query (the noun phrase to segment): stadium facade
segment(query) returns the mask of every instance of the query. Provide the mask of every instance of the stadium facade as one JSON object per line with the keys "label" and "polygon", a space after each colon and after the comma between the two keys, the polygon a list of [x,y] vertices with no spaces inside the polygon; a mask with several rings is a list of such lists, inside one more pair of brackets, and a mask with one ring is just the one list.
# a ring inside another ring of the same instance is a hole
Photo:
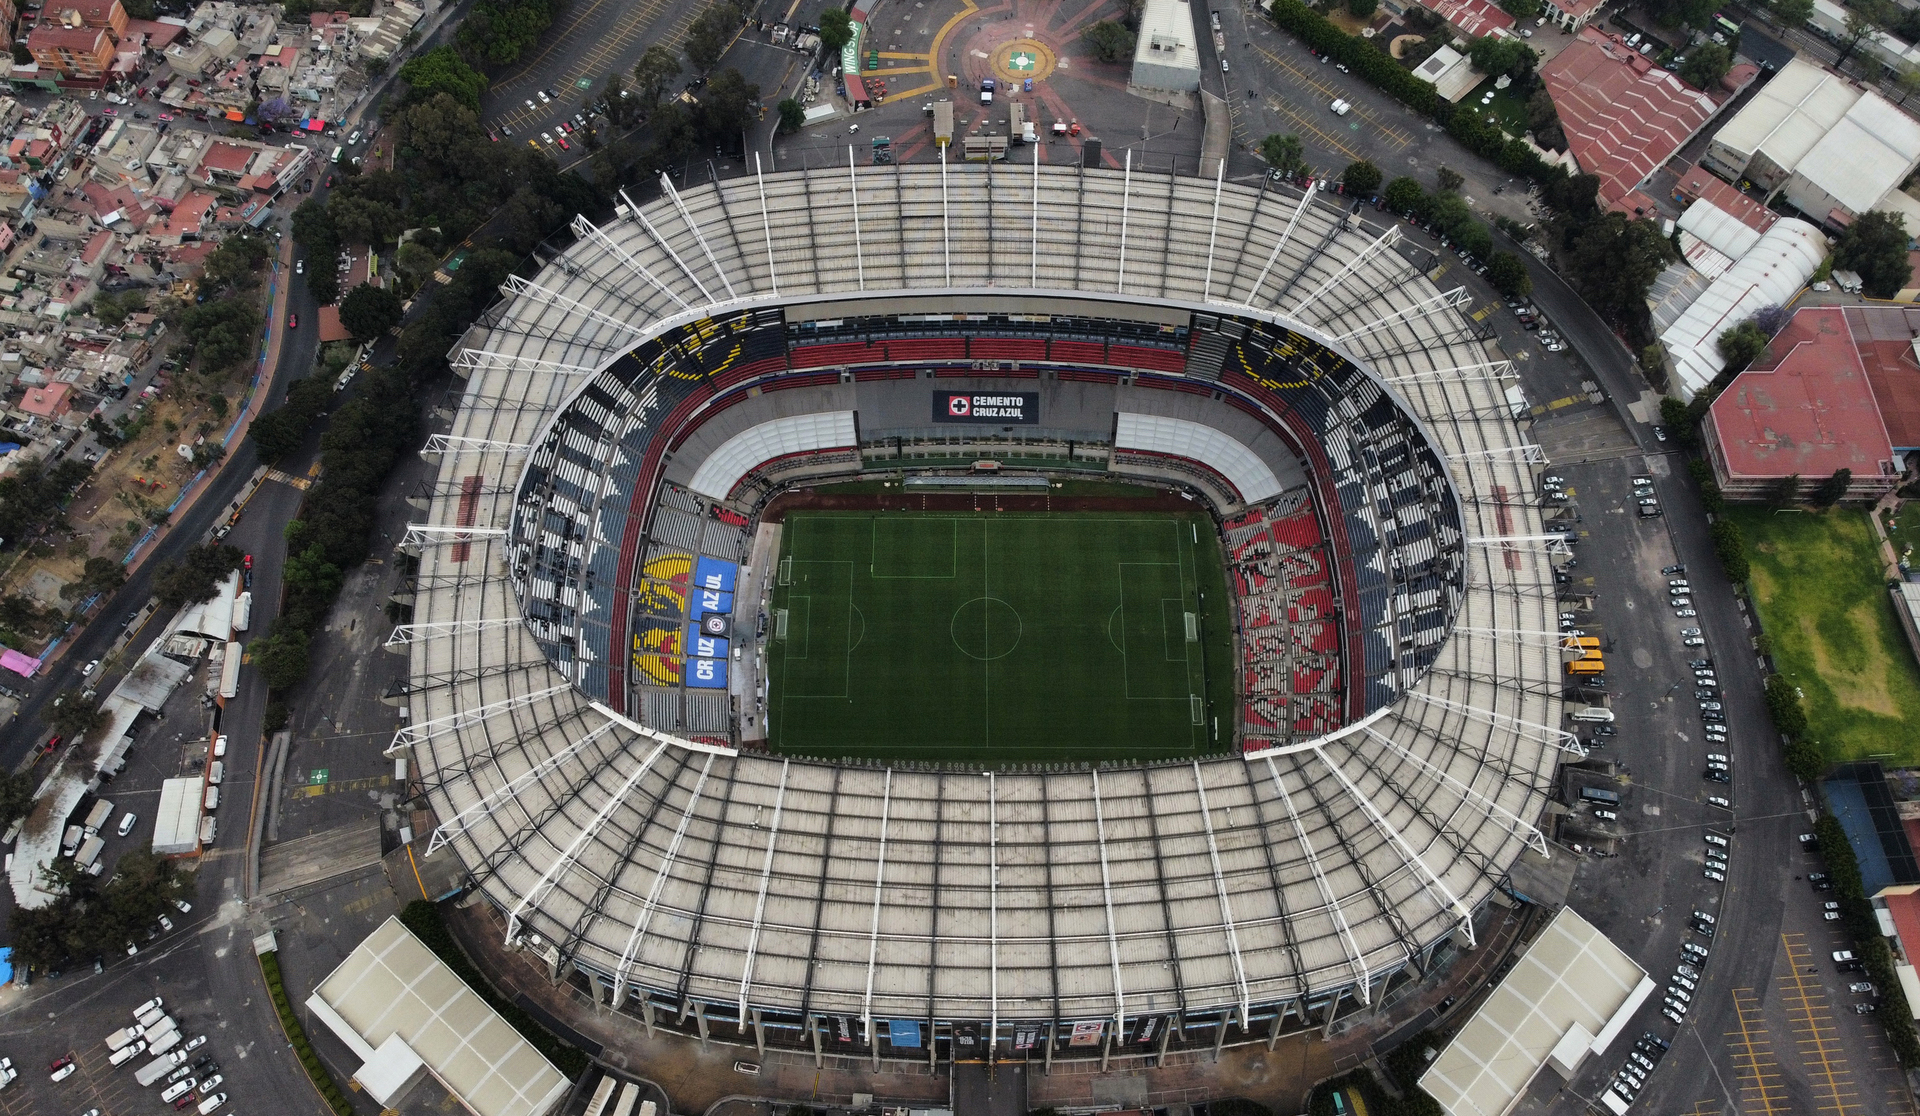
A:
{"label": "stadium facade", "polygon": [[[1517,426],[1467,297],[1428,278],[1437,261],[1324,193],[1114,170],[926,165],[746,176],[620,206],[609,225],[576,220],[574,241],[529,280],[516,279],[452,354],[466,385],[450,428],[425,447],[439,474],[408,544],[419,554],[412,621],[393,636],[410,657],[409,720],[393,743],[439,823],[431,844],[461,858],[469,883],[504,916],[507,937],[605,1005],[719,1038],[873,1057],[1126,1055],[1328,1026],[1474,941],[1474,922],[1525,849],[1547,850],[1535,823],[1573,738],[1562,730],[1551,546],[1532,498],[1537,453]],[[1240,710],[1231,752],[1197,762],[988,770],[792,760],[739,744],[760,686],[754,519],[770,497],[802,479],[927,469],[988,456],[1037,472],[1091,470],[1176,484],[1217,509],[1237,601]],[[956,395],[995,412],[979,423],[938,408]]]}

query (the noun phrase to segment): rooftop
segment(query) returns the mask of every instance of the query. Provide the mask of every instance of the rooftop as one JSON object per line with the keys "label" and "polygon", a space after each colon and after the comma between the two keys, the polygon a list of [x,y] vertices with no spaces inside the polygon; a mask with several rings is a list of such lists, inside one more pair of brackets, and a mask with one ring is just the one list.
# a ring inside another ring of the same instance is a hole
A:
{"label": "rooftop", "polygon": [[1873,390],[1890,443],[1897,450],[1906,451],[1920,448],[1920,359],[1916,353],[1916,336],[1920,336],[1920,308],[1880,305],[1846,307],[1845,315],[1853,342]]}
{"label": "rooftop", "polygon": [[1721,374],[1726,362],[1717,347],[1717,337],[1766,306],[1787,306],[1828,253],[1827,238],[1805,221],[1785,217],[1773,225],[1748,252],[1738,259],[1659,336],[1674,364],[1677,393],[1687,399],[1700,392]]}
{"label": "rooftop", "polygon": [[1508,31],[1515,23],[1514,17],[1489,0],[1429,0],[1424,5],[1464,36],[1479,37]]}
{"label": "rooftop", "polygon": [[1843,310],[1837,306],[1801,309],[1774,339],[1767,352],[1716,399],[1711,408],[1715,429],[1731,475],[1750,477],[1826,477],[1843,466],[1855,474],[1878,475],[1892,458],[1892,446]]}
{"label": "rooftop", "polygon": [[1707,93],[1690,88],[1675,75],[1656,66],[1617,38],[1588,28],[1540,70],[1558,112],[1571,152],[1582,170],[1601,178],[1600,197],[1610,207],[1636,189],[1656,167],[1665,162],[1717,111],[1720,103]]}
{"label": "rooftop", "polygon": [[1727,216],[1758,233],[1764,233],[1779,219],[1779,215],[1768,209],[1760,202],[1697,165],[1682,172],[1677,181],[1676,193],[1691,201],[1707,201]]}

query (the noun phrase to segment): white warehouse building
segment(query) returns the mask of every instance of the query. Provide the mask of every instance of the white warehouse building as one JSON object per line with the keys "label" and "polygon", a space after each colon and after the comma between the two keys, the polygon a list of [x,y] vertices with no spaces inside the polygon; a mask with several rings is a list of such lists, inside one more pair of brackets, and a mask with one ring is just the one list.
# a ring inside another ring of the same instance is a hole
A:
{"label": "white warehouse building", "polygon": [[1702,161],[1708,168],[1736,182],[1746,178],[1822,225],[1840,229],[1864,212],[1884,208],[1920,215],[1920,208],[1898,192],[1900,186],[1920,164],[1920,123],[1884,98],[1801,58],[1790,62],[1714,136]]}
{"label": "white warehouse building", "polygon": [[1829,252],[1826,236],[1807,222],[1787,217],[1774,224],[1661,333],[1659,339],[1673,365],[1672,393],[1688,401],[1708,386],[1721,372],[1726,362],[1717,345],[1718,336],[1769,306],[1784,306],[1801,289]]}

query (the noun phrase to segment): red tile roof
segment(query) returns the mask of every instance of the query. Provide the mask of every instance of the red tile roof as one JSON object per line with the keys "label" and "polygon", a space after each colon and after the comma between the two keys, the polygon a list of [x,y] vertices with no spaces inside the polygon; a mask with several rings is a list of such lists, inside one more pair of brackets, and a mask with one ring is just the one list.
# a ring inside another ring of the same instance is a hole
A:
{"label": "red tile roof", "polygon": [[1846,317],[1893,446],[1901,450],[1920,448],[1920,359],[1916,359],[1913,338],[1920,333],[1920,308],[1882,305],[1848,307]]}
{"label": "red tile roof", "polygon": [[71,28],[59,26],[39,25],[34,28],[28,38],[29,50],[64,50],[89,53],[97,51],[102,38],[106,36],[106,31],[96,27]]}
{"label": "red tile roof", "polygon": [[148,20],[129,20],[127,31],[129,36],[137,34],[145,37],[145,45],[150,49],[161,50],[174,41],[185,31],[185,27],[179,24]]}
{"label": "red tile roof", "polygon": [[1771,343],[1767,352],[1711,404],[1712,421],[1731,476],[1761,478],[1789,476],[1824,477],[1845,466],[1856,476],[1878,476],[1892,456],[1892,444],[1845,313],[1838,306],[1801,309]]}
{"label": "red tile roof", "polygon": [[1617,38],[1589,28],[1539,70],[1558,112],[1571,151],[1582,170],[1599,176],[1601,203],[1611,206],[1623,199],[1657,167],[1666,161],[1718,110],[1718,100],[1689,87],[1670,72],[1660,69]]}
{"label": "red tile roof", "polygon": [[1763,233],[1778,220],[1778,216],[1759,202],[1695,164],[1679,176],[1676,186],[1676,194],[1688,202],[1704,199],[1750,228]]}
{"label": "red tile roof", "polygon": [[252,149],[229,143],[216,141],[209,146],[201,161],[201,169],[209,171],[223,171],[237,176],[244,173],[254,154]]}
{"label": "red tile roof", "polygon": [[98,261],[106,252],[112,244],[114,239],[112,232],[102,229],[91,239],[82,253],[82,260],[88,264],[92,264]]}
{"label": "red tile roof", "polygon": [[1592,12],[1603,4],[1607,0],[1554,0],[1553,7],[1564,13],[1570,18],[1577,19]]}
{"label": "red tile roof", "polygon": [[1913,964],[1920,953],[1920,893],[1906,892],[1887,892],[1882,896],[1895,927],[1901,946],[1901,950],[1908,964]]}
{"label": "red tile roof", "polygon": [[1489,0],[1425,0],[1426,7],[1465,36],[1480,37],[1511,28],[1515,22],[1514,17]]}
{"label": "red tile roof", "polygon": [[68,383],[55,383],[40,387],[29,387],[22,398],[20,409],[30,414],[45,417],[55,417],[67,413],[71,408],[70,394],[73,388]]}

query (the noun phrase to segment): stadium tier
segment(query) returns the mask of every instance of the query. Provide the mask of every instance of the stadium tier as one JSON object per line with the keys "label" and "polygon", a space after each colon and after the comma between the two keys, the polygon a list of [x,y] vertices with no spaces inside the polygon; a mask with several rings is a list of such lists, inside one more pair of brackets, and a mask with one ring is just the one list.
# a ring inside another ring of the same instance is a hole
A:
{"label": "stadium tier", "polygon": [[[1474,939],[1474,921],[1528,846],[1562,752],[1551,567],[1531,492],[1533,451],[1506,411],[1502,380],[1459,291],[1441,291],[1385,229],[1308,192],[1073,168],[933,165],[742,177],[623,205],[607,226],[576,220],[574,242],[531,279],[515,278],[451,356],[467,384],[450,430],[428,442],[441,482],[410,542],[420,553],[413,622],[398,634],[410,656],[410,720],[394,740],[436,816],[435,855],[455,855],[520,945],[619,1010],[668,1019],[734,1020],[774,1044],[923,1059],[931,1042],[998,1052],[1151,1049],[1218,1022],[1237,1042],[1332,1020]],[[1216,515],[1234,599],[1238,716],[1221,752],[1195,761],[1126,765],[1039,764],[988,772],[955,765],[804,761],[745,746],[766,689],[769,501],[821,479],[953,473],[985,458],[1026,477],[1117,477],[1182,490]]]}

